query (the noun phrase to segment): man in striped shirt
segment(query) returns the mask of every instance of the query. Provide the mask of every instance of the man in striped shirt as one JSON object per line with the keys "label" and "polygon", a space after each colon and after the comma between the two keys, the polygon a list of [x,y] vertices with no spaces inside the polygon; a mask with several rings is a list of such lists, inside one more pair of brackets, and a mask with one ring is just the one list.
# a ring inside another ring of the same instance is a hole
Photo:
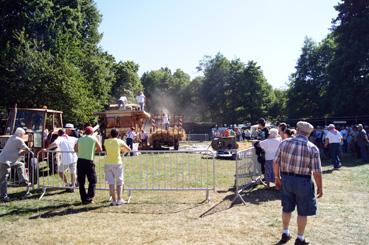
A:
{"label": "man in striped shirt", "polygon": [[313,143],[307,140],[314,128],[310,123],[301,121],[297,123],[297,136],[281,142],[277,151],[274,161],[274,165],[275,183],[277,188],[281,188],[282,210],[283,233],[279,244],[285,244],[292,238],[288,230],[291,214],[297,205],[297,216],[298,234],[295,244],[309,244],[305,240],[303,236],[307,221],[307,216],[312,216],[316,214],[316,200],[314,186],[311,176],[313,174],[317,189],[317,199],[323,195],[322,185],[321,164],[319,150]]}

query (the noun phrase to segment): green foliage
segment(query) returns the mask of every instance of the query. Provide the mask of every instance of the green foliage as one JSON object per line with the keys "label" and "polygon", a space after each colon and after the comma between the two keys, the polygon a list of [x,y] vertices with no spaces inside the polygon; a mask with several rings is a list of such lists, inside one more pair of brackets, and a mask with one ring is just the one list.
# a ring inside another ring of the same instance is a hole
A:
{"label": "green foliage", "polygon": [[369,6],[369,2],[361,0],[360,1],[346,0],[339,4],[336,9],[339,13],[337,18],[334,22],[333,31],[337,46],[333,61],[329,65],[329,70],[328,74],[331,81],[328,91],[329,95],[332,99],[332,112],[336,115],[359,115],[368,114],[369,96]]}
{"label": "green foliage", "polygon": [[92,113],[106,104],[114,76],[112,72],[112,58],[100,50],[98,46],[101,36],[97,29],[101,18],[92,0],[75,0],[71,1],[59,0],[44,0],[40,1],[32,0],[24,1],[0,1],[0,43],[1,47],[0,54],[0,89],[7,92],[6,96],[0,97],[0,104],[6,107],[10,107],[15,103],[23,107],[40,107],[44,105],[54,109],[63,110],[67,121],[80,124],[93,119]]}
{"label": "green foliage", "polygon": [[115,103],[120,96],[125,95],[131,103],[136,103],[135,98],[139,91],[143,91],[143,86],[140,79],[138,75],[139,65],[131,61],[126,61],[124,62],[120,62],[114,66],[115,77],[115,81],[112,87],[111,96],[112,94],[112,101],[110,101]]}
{"label": "green foliage", "polygon": [[182,114],[186,107],[186,101],[185,91],[187,91],[187,86],[191,83],[190,76],[178,68],[173,74],[169,68],[160,68],[162,69],[146,72],[143,74],[141,80],[143,85],[145,89],[145,94],[147,99],[147,103],[150,110],[155,113],[160,113],[164,112],[172,114]]}
{"label": "green foliage", "polygon": [[327,89],[329,82],[327,72],[327,67],[334,55],[334,40],[329,36],[319,44],[317,44],[311,39],[307,38],[305,39],[301,54],[296,66],[296,72],[291,75],[289,87],[287,92],[288,102],[287,100],[288,115],[292,118],[317,117],[322,117],[329,113],[329,97],[327,97]]}
{"label": "green foliage", "polygon": [[228,123],[253,122],[262,116],[267,116],[269,108],[272,102],[272,88],[267,82],[260,67],[253,61],[249,61],[246,65],[238,59],[229,61],[226,57],[218,53],[214,58],[210,57],[205,57],[200,63],[199,70],[204,71],[204,79],[200,88],[200,97],[206,118],[211,121]]}

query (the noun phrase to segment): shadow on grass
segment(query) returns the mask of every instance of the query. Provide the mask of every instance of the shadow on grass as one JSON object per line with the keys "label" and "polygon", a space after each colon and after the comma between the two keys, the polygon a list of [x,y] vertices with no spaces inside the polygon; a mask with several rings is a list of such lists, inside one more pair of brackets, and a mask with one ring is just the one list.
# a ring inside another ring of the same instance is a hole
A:
{"label": "shadow on grass", "polygon": [[[105,204],[91,205],[87,205],[75,204],[71,204],[64,206],[52,208],[52,209],[42,214],[32,216],[28,219],[48,218],[51,218],[59,216],[62,216],[87,212],[91,211],[110,206],[110,202],[109,204],[103,203]],[[57,210],[61,208],[65,208],[67,209]],[[73,208],[75,207],[80,207],[78,208]]]}
{"label": "shadow on grass", "polygon": [[[22,191],[8,194],[8,195],[10,199],[10,203],[14,201],[22,200],[27,199],[39,199],[43,192],[43,190],[41,189],[37,189],[35,190],[31,190],[30,194],[29,195],[25,195],[28,193],[26,191]],[[58,195],[63,194],[68,192],[66,190],[62,190],[60,191],[49,192],[45,195],[50,196]]]}
{"label": "shadow on grass", "polygon": [[[341,158],[341,163],[342,167],[350,168],[357,167],[364,165],[369,164],[369,162],[365,162],[362,160],[355,157],[348,153],[349,154],[344,154]],[[330,174],[336,171],[339,171],[339,169],[334,169],[329,159],[326,159],[326,160],[322,162],[322,166],[327,167],[331,166],[331,168],[323,171],[322,173],[325,174]]]}
{"label": "shadow on grass", "polygon": [[57,205],[52,205],[41,207],[16,207],[16,209],[14,209],[8,212],[1,214],[0,213],[0,217],[3,217],[15,215],[23,215],[38,212],[48,210],[54,210],[56,209],[68,207],[72,205],[73,204],[61,204]]}
{"label": "shadow on grass", "polygon": [[[279,191],[273,188],[263,188],[259,189],[253,189],[241,194],[246,204],[258,205],[261,203],[270,201],[279,200],[280,199],[280,195]],[[202,214],[201,213],[200,218],[230,209],[234,206],[236,205],[243,204],[242,200],[235,194],[225,196],[222,201],[218,203]]]}

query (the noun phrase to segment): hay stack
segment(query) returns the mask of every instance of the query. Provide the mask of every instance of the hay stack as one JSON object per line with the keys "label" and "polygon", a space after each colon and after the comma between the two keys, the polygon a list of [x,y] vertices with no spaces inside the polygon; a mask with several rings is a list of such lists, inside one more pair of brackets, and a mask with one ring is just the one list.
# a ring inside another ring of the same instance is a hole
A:
{"label": "hay stack", "polygon": [[174,140],[180,140],[178,141],[186,140],[186,134],[184,130],[185,129],[170,128],[167,130],[163,129],[159,129],[157,130],[149,136],[149,141],[150,145],[152,145],[154,141],[158,140],[162,142],[174,142]]}

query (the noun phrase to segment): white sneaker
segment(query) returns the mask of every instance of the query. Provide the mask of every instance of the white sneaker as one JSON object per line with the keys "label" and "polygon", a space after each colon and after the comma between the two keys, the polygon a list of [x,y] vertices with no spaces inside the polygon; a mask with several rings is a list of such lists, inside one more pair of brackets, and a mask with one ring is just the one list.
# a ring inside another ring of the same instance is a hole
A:
{"label": "white sneaker", "polygon": [[112,206],[116,206],[117,205],[117,201],[112,201],[111,204]]}
{"label": "white sneaker", "polygon": [[116,200],[116,205],[122,205],[127,203],[125,200],[121,199],[117,201]]}

